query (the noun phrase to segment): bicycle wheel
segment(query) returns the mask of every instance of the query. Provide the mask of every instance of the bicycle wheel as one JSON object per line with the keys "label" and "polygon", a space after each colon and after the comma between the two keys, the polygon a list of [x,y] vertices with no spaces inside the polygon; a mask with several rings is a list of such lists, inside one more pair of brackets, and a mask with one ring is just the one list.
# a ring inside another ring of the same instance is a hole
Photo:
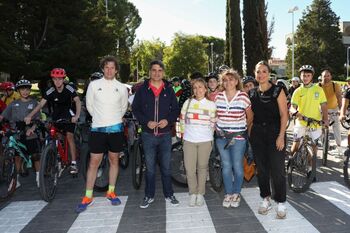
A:
{"label": "bicycle wheel", "polygon": [[120,151],[119,160],[120,166],[124,169],[126,169],[128,167],[129,163],[129,151],[127,147],[121,152]]}
{"label": "bicycle wheel", "polygon": [[183,187],[188,187],[186,173],[184,164],[183,153],[183,145],[181,141],[179,141],[172,145],[171,163],[172,175],[172,179],[173,183],[177,185]]}
{"label": "bicycle wheel", "polygon": [[340,121],[343,128],[348,129],[346,130],[350,129],[350,120],[348,117],[347,119]]}
{"label": "bicycle wheel", "polygon": [[40,192],[42,199],[48,202],[52,201],[54,199],[57,187],[59,171],[58,163],[57,150],[56,146],[52,143],[50,143],[44,147],[41,157],[40,164],[39,180],[40,186]]}
{"label": "bicycle wheel", "polygon": [[11,196],[15,191],[16,189],[17,175],[15,165],[15,152],[12,150],[5,150],[3,154],[0,155],[0,201],[5,200]]}
{"label": "bicycle wheel", "polygon": [[142,183],[143,175],[143,170],[144,164],[143,166],[144,161],[143,160],[143,156],[139,139],[138,139],[134,141],[133,150],[133,156],[131,161],[131,165],[132,179],[133,187],[138,190],[140,187]]}
{"label": "bicycle wheel", "polygon": [[343,171],[345,184],[350,188],[350,176],[349,178],[350,168],[349,164],[350,160],[350,153],[349,149],[347,149],[344,154],[343,163]]}
{"label": "bicycle wheel", "polygon": [[222,189],[223,180],[221,166],[220,155],[217,150],[216,145],[213,145],[213,147],[212,151],[210,155],[209,162],[209,180],[213,189],[217,192],[220,192]]}
{"label": "bicycle wheel", "polygon": [[[287,167],[288,183],[290,188],[295,192],[299,193],[304,192],[308,189],[314,178],[316,174],[316,156],[313,152],[311,148],[303,144],[302,144],[298,150],[298,151],[293,154],[292,158],[289,159]],[[311,164],[311,171],[310,168],[310,162]]]}
{"label": "bicycle wheel", "polygon": [[329,146],[329,130],[328,128],[324,128],[322,133],[323,134],[322,143],[322,165],[325,166],[327,165],[327,158]]}

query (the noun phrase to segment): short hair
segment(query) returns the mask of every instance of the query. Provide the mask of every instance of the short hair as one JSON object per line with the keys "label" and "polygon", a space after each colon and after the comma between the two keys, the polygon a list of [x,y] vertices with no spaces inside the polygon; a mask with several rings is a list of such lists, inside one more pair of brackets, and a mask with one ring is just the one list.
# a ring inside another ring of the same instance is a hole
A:
{"label": "short hair", "polygon": [[324,68],[322,69],[321,74],[326,71],[330,73],[332,76],[332,69],[329,67]]}
{"label": "short hair", "polygon": [[165,67],[163,62],[159,60],[154,60],[150,62],[149,66],[149,70],[151,70],[154,64],[155,65],[159,65],[164,71],[165,69]]}
{"label": "short hair", "polygon": [[223,71],[219,76],[219,80],[220,84],[222,84],[222,80],[224,76],[231,76],[237,80],[238,81],[236,87],[237,90],[242,90],[243,88],[241,77],[237,71],[231,68],[230,69]]}
{"label": "short hair", "polygon": [[263,65],[267,67],[269,72],[271,72],[271,69],[267,61],[263,60],[262,60],[258,62],[255,67],[255,72],[257,67],[258,66]]}
{"label": "short hair", "polygon": [[104,69],[105,65],[109,62],[113,62],[115,65],[116,70],[119,71],[119,64],[116,57],[114,56],[108,55],[104,57],[103,57],[100,62],[100,68],[103,69]]}

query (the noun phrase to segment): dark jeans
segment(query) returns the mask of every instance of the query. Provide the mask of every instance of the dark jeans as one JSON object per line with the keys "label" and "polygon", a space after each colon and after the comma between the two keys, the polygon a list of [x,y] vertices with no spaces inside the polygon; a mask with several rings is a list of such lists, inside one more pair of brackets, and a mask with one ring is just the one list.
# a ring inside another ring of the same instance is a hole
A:
{"label": "dark jeans", "polygon": [[155,197],[155,186],[156,170],[157,158],[159,161],[161,174],[161,178],[163,187],[163,193],[165,197],[169,197],[173,195],[173,190],[171,180],[171,169],[170,165],[171,161],[171,136],[170,132],[157,136],[152,133],[142,132],[142,142],[144,151],[147,170],[146,171],[146,177],[145,196],[151,198]]}
{"label": "dark jeans", "polygon": [[285,165],[285,147],[282,151],[278,151],[276,147],[276,140],[279,133],[279,127],[272,125],[260,125],[254,124],[251,131],[250,140],[252,147],[255,160],[257,166],[258,178],[258,182],[260,190],[260,196],[264,198],[271,195],[270,184],[270,178],[271,176],[273,188],[275,193],[273,199],[277,202],[286,202],[286,188]]}

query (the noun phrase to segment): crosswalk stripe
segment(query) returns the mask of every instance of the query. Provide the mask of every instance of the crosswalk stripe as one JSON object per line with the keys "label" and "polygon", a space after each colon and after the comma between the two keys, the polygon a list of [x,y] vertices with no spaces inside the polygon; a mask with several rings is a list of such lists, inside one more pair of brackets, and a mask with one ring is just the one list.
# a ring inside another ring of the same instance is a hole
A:
{"label": "crosswalk stripe", "polygon": [[315,190],[315,194],[327,200],[340,209],[349,215],[350,215],[350,190],[337,182],[333,181],[328,181],[330,182],[322,182],[314,183],[311,185],[311,189]]}
{"label": "crosswalk stripe", "polygon": [[205,202],[203,206],[197,207],[189,207],[188,204],[189,197],[188,193],[176,193],[175,196],[179,200],[180,204],[179,206],[173,206],[168,202],[166,202],[166,232],[169,233],[191,232],[192,233],[200,233],[204,232],[209,233],[216,233],[215,228],[213,223],[208,209]]}
{"label": "crosswalk stripe", "polygon": [[258,188],[243,188],[241,192],[242,196],[250,208],[254,213],[254,214],[259,221],[267,232],[274,232],[278,233],[282,232],[286,233],[305,232],[311,233],[320,232],[309,222],[292,206],[287,202],[286,203],[287,211],[287,215],[286,219],[281,220],[276,218],[276,213],[275,211],[276,205],[273,201],[273,207],[267,215],[262,215],[258,214],[257,210],[261,201],[259,190]]}
{"label": "crosswalk stripe", "polygon": [[44,201],[16,201],[18,202],[13,202],[0,211],[0,232],[5,233],[9,232],[13,233],[16,232],[20,232],[48,203]]}
{"label": "crosswalk stripe", "polygon": [[98,197],[94,198],[94,203],[90,206],[84,212],[79,214],[79,215],[70,228],[68,232],[71,233],[87,232],[114,233],[117,231],[128,197],[126,196],[119,196],[121,201],[121,205],[117,206],[112,206],[108,200],[104,197]]}

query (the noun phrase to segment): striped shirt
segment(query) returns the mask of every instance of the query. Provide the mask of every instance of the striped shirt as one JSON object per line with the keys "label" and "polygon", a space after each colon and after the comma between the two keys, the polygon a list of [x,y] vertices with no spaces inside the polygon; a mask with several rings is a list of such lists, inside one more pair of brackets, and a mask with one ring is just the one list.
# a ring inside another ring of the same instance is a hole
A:
{"label": "striped shirt", "polygon": [[222,130],[230,133],[243,131],[247,130],[246,110],[251,107],[251,103],[248,95],[244,92],[238,91],[231,101],[229,102],[225,93],[226,92],[219,92],[215,99],[215,103],[217,108],[217,115],[218,121],[217,119],[216,126],[217,130]]}
{"label": "striped shirt", "polygon": [[213,141],[213,131],[215,122],[216,112],[216,107],[214,102],[204,98],[199,101],[195,99],[187,99],[183,106],[181,110],[180,118],[180,122],[181,132],[184,133],[184,140],[195,143],[202,142]]}

